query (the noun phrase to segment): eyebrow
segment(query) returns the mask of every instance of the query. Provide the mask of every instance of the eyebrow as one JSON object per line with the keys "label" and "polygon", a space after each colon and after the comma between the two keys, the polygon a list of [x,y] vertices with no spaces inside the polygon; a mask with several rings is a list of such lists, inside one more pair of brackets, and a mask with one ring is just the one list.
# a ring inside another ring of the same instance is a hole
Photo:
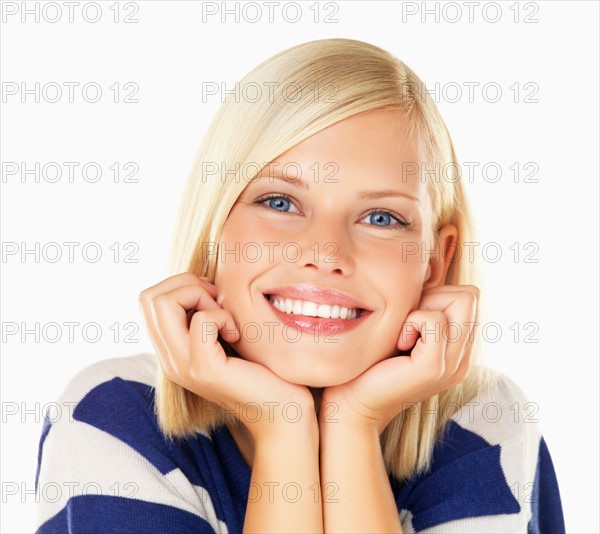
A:
{"label": "eyebrow", "polygon": [[[358,193],[359,198],[368,200],[389,197],[404,197],[414,201],[420,203],[419,198],[410,195],[401,191],[395,190],[381,190],[379,191],[363,191]],[[300,178],[291,176],[284,176],[279,173],[274,173],[267,175],[257,176],[254,180],[258,180],[266,178],[273,178],[281,180],[307,191],[309,188],[308,184]]]}

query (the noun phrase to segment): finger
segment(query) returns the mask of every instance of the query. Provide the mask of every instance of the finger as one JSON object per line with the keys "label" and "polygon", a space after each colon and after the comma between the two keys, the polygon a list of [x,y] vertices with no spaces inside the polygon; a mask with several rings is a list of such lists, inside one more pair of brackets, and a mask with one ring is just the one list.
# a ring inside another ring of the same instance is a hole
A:
{"label": "finger", "polygon": [[469,317],[475,317],[475,313],[479,299],[479,291],[476,286],[443,286],[440,288],[434,288],[438,291],[422,292],[419,304],[418,309],[427,310],[440,310],[444,311],[454,302],[459,299],[469,300],[473,307],[473,312]]}
{"label": "finger", "polygon": [[[421,295],[421,299],[416,309],[437,309],[444,310],[447,306],[446,302],[438,295],[443,295],[467,291],[471,293],[479,300],[480,291],[478,287],[473,285],[445,285],[424,289]],[[404,352],[413,348],[420,334],[409,324],[405,320],[405,324],[399,338],[398,348]],[[467,323],[464,327],[469,339],[473,326]],[[468,323],[477,321],[477,309],[475,316],[472,320],[465,321]]]}
{"label": "finger", "polygon": [[426,288],[422,290],[422,296],[429,294],[441,293],[448,292],[453,292],[468,291],[474,294],[478,299],[480,296],[480,290],[477,286],[473,285],[442,285],[437,287]]}
{"label": "finger", "polygon": [[445,367],[445,360],[446,342],[442,333],[447,323],[446,315],[441,311],[437,310],[415,310],[409,314],[403,326],[398,346],[402,350],[406,350],[402,337],[402,332],[415,332],[418,337],[412,349],[410,356],[413,360],[414,364],[429,366],[432,368],[432,374],[437,375],[439,368],[443,374]]}
{"label": "finger", "polygon": [[157,335],[153,326],[153,321],[151,309],[151,301],[159,295],[173,290],[179,287],[187,285],[199,285],[205,288],[213,298],[216,298],[217,292],[216,287],[205,277],[199,277],[191,273],[182,273],[170,277],[144,290],[139,294],[138,299],[139,306],[148,329],[151,340],[158,352],[165,350],[164,344],[158,335]]}
{"label": "finger", "polygon": [[[232,316],[225,310],[212,309],[198,312],[193,316],[190,331],[190,348],[191,360],[187,374],[191,379],[191,389],[209,400],[219,399],[232,408],[236,403],[254,403],[266,393],[276,398],[282,398],[289,395],[288,384],[278,381],[274,383],[272,372],[261,364],[249,361],[242,358],[228,357],[218,341],[218,331],[222,336]],[[280,392],[273,388],[275,383],[283,386]]]}
{"label": "finger", "polygon": [[189,336],[187,350],[189,351],[190,357],[195,363],[199,360],[206,360],[211,366],[218,362],[210,361],[211,357],[214,361],[216,354],[223,362],[226,356],[224,351],[218,339],[219,333],[227,342],[236,342],[239,338],[239,333],[231,315],[228,311],[221,308],[198,311],[194,314],[189,332]]}
{"label": "finger", "polygon": [[[205,310],[223,310],[200,284],[181,287],[159,295],[152,300],[150,305],[151,321],[151,327],[162,342],[163,350],[161,356],[167,358],[172,367],[179,368],[183,361],[189,360],[189,331],[186,310],[198,308]],[[228,326],[232,332],[235,327],[232,317]],[[233,339],[230,334],[229,339]]]}
{"label": "finger", "polygon": [[403,356],[388,358],[378,363],[365,373],[370,373],[371,381],[364,381],[357,384],[358,389],[356,393],[358,398],[370,398],[369,407],[382,406],[394,406],[394,413],[397,413],[397,403],[400,399],[404,402],[416,402],[428,397],[439,389],[440,379],[444,376],[445,368],[445,342],[442,338],[440,325],[445,324],[445,315],[440,311],[430,311],[416,310],[410,313],[405,324],[412,324],[417,333],[421,336],[417,341],[409,357]]}
{"label": "finger", "polygon": [[[148,331],[154,345],[159,352],[163,352],[167,350],[162,338],[157,334],[156,321],[153,310],[155,300],[162,295],[168,295],[172,292],[183,287],[190,287],[203,288],[205,297],[204,299],[206,306],[211,306],[211,302],[208,301],[212,298],[207,290],[205,284],[199,282],[195,276],[189,276],[179,275],[166,280],[144,291],[140,295],[140,305]],[[189,306],[193,307],[201,302],[201,298],[196,297],[197,301]],[[186,281],[192,282],[192,285],[184,286],[180,285]]]}
{"label": "finger", "polygon": [[419,337],[419,331],[414,324],[414,320],[411,316],[412,311],[406,318],[401,330],[397,344],[397,348],[402,351],[408,351],[412,349],[415,345]]}
{"label": "finger", "polygon": [[447,361],[447,373],[452,374],[456,371],[464,354],[467,345],[472,342],[471,332],[476,321],[478,302],[476,292],[470,289],[460,290],[467,286],[458,286],[449,291],[432,293],[423,296],[419,308],[426,310],[441,310],[447,318],[447,324],[442,333],[447,343],[446,357]]}
{"label": "finger", "polygon": [[[443,313],[440,315],[435,313],[441,310],[431,309],[418,309],[409,313],[405,320],[401,330],[397,345],[397,348],[403,351],[414,349],[418,339],[428,332],[430,336],[434,333],[434,329],[438,332],[436,339],[440,339],[440,333],[447,323],[447,319]],[[441,320],[441,324],[434,324],[431,320],[432,315],[427,313],[433,311],[435,316],[439,316]]]}
{"label": "finger", "polygon": [[144,303],[148,302],[158,295],[172,290],[182,286],[193,285],[200,285],[206,289],[215,299],[217,295],[217,290],[214,284],[210,282],[207,277],[198,277],[192,273],[186,272],[169,277],[154,285],[146,289],[140,293],[140,300]]}

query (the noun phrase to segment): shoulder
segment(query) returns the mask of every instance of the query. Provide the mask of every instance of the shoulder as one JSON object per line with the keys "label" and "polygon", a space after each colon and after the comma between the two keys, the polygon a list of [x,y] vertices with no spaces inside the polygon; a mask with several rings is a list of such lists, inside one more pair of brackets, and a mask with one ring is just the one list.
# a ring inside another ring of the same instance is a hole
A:
{"label": "shoulder", "polygon": [[511,442],[520,442],[524,440],[534,443],[540,439],[541,434],[536,415],[539,410],[539,405],[529,399],[521,387],[505,374],[497,370],[489,369],[488,374],[490,379],[486,386],[474,397],[466,401],[450,419],[465,430],[476,434],[490,444],[502,444],[507,445]]}
{"label": "shoulder", "polygon": [[[536,415],[539,410],[538,404],[529,400],[522,388],[503,372],[493,370],[494,380],[489,386],[464,404],[452,417],[447,432],[450,439],[446,444],[443,439],[438,448],[438,461],[442,464],[446,461],[456,461],[463,465],[478,465],[479,470],[486,473],[487,479],[483,487],[471,487],[472,492],[484,491],[489,499],[503,500],[497,495],[503,492],[506,510],[518,511],[522,506],[523,496],[531,493],[538,466],[538,458],[543,439]],[[453,456],[453,444],[457,448],[458,459]],[[477,481],[483,480],[478,473]]]}
{"label": "shoulder", "polygon": [[[73,439],[89,430],[90,426],[124,441],[130,441],[142,427],[147,427],[152,418],[154,402],[154,386],[157,367],[156,356],[149,353],[142,353],[131,356],[106,359],[85,367],[70,379],[55,403],[50,404],[45,416],[40,445],[40,454],[49,435],[56,435],[56,439]],[[88,426],[82,427],[79,423],[84,423]]]}
{"label": "shoulder", "polygon": [[434,463],[438,470],[448,465],[462,463],[466,465],[477,460],[481,462],[480,468],[487,468],[492,482],[492,472],[499,481],[505,479],[509,487],[534,479],[540,441],[542,437],[536,414],[538,410],[537,404],[529,401],[523,389],[505,374],[497,370],[487,368],[487,380],[477,395],[464,402],[453,414],[434,450]]}
{"label": "shoulder", "polygon": [[543,526],[551,531],[560,531],[564,527],[559,491],[551,459],[536,417],[539,408],[516,382],[500,371],[488,369],[489,380],[478,393],[454,411],[434,448],[430,471],[411,480],[402,490],[405,532],[417,532],[425,529],[429,532],[471,532],[544,531]]}
{"label": "shoulder", "polygon": [[142,353],[131,356],[106,359],[88,366],[75,374],[65,387],[54,406],[45,414],[44,433],[54,433],[66,436],[82,432],[82,426],[74,423],[83,423],[131,444],[138,433],[150,425],[154,427],[154,389],[157,366],[156,356],[149,353]]}
{"label": "shoulder", "polygon": [[[78,532],[98,523],[109,529],[128,524],[133,530],[158,531],[161,520],[189,526],[201,532],[221,531],[222,524],[216,517],[210,498],[199,486],[197,470],[182,452],[180,445],[167,441],[159,428],[154,411],[154,385],[158,365],[156,356],[148,352],[131,356],[108,359],[89,365],[74,375],[45,417],[39,447],[35,486],[37,497],[37,522],[40,532],[59,530]],[[110,517],[112,522],[106,523],[106,517]]]}
{"label": "shoulder", "polygon": [[68,382],[58,400],[68,402],[79,402],[91,391],[95,388],[111,381],[120,382],[134,382],[154,387],[157,365],[156,355],[149,353],[142,353],[130,356],[110,358],[99,361],[84,368],[75,374]]}

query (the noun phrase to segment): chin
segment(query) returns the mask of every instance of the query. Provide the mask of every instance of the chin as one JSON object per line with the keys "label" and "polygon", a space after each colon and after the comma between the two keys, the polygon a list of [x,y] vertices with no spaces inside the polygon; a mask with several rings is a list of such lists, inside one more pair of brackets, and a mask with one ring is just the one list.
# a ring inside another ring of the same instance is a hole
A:
{"label": "chin", "polygon": [[[264,352],[252,346],[254,352],[250,354],[242,350],[238,343],[230,345],[222,341],[227,355],[234,355],[263,365],[280,378],[290,383],[315,388],[321,388],[340,385],[349,382],[361,374],[381,359],[368,362],[358,362],[347,352],[338,350],[337,352],[331,353],[314,354],[308,361],[303,353],[304,349],[289,351],[290,347],[296,349],[294,345],[287,347],[286,357],[264,359]],[[239,352],[245,353],[243,357]],[[351,361],[355,365],[350,365]]]}
{"label": "chin", "polygon": [[363,370],[354,373],[350,372],[347,368],[343,369],[319,368],[314,366],[309,369],[305,367],[296,369],[292,368],[278,369],[274,366],[269,368],[272,372],[284,380],[291,383],[316,388],[321,388],[340,385],[350,381],[357,377]]}

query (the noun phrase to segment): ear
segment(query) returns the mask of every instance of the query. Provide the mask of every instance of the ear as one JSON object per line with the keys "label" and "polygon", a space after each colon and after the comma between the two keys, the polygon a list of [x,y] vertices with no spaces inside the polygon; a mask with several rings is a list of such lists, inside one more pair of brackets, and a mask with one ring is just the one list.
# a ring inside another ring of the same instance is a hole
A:
{"label": "ear", "polygon": [[457,247],[458,231],[456,227],[451,224],[447,224],[440,230],[436,239],[433,244],[433,252],[427,268],[423,289],[444,285],[448,271],[451,265]]}

